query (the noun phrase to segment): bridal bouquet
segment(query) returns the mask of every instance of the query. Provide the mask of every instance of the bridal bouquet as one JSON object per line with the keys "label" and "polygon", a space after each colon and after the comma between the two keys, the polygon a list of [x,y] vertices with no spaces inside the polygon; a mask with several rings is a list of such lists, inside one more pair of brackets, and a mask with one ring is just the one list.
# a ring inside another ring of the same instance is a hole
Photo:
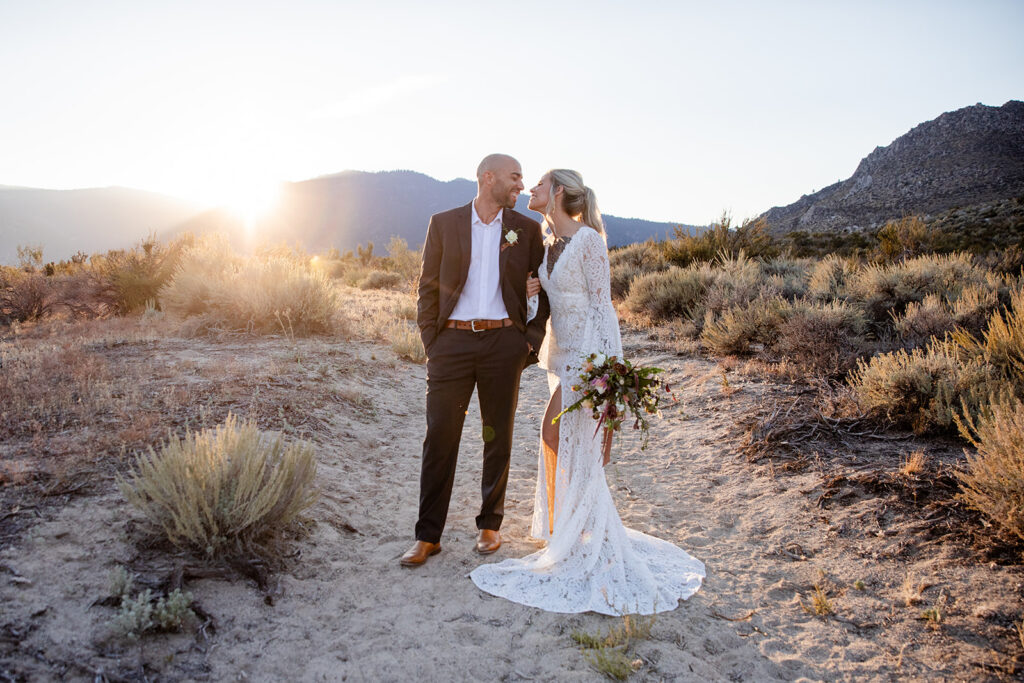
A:
{"label": "bridal bouquet", "polygon": [[630,415],[634,418],[633,428],[642,431],[642,450],[648,445],[648,415],[659,414],[659,404],[665,393],[675,399],[668,385],[655,377],[662,369],[654,367],[637,367],[625,359],[598,353],[592,353],[585,357],[579,383],[572,386],[573,391],[583,393],[582,397],[559,413],[552,421],[557,422],[564,414],[583,408],[590,410],[598,424],[595,434],[603,426],[614,431],[620,430],[623,422]]}

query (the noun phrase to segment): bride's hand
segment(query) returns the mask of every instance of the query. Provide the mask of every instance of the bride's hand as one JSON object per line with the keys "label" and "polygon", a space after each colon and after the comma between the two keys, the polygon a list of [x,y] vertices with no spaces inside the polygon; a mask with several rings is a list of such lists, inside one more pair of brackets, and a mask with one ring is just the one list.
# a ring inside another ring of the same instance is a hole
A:
{"label": "bride's hand", "polygon": [[533,276],[533,271],[529,271],[526,283],[526,289],[527,297],[531,297],[539,294],[541,287],[539,278]]}
{"label": "bride's hand", "polygon": [[602,445],[603,459],[602,466],[606,466],[609,464],[614,432],[611,428],[605,428],[603,434]]}

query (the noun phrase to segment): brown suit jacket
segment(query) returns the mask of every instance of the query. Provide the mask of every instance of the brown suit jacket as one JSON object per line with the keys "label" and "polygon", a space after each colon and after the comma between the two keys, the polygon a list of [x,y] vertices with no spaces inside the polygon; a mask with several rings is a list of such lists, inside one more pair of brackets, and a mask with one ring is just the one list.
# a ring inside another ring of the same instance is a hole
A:
{"label": "brown suit jacket", "polygon": [[[468,274],[471,256],[471,203],[461,207],[433,215],[430,220],[423,249],[421,275],[419,280],[417,321],[424,347],[429,357],[430,347],[446,323],[460,296]],[[544,291],[540,293],[538,313],[530,322],[526,322],[527,311],[525,282],[529,271],[536,276],[542,260],[544,248],[539,223],[511,209],[503,209],[501,244],[505,242],[504,234],[511,230],[517,231],[519,241],[500,250],[499,261],[501,294],[510,318],[518,329],[523,332],[535,351],[539,349],[545,333],[545,326],[549,313],[549,304]],[[535,352],[529,362],[537,362]]]}

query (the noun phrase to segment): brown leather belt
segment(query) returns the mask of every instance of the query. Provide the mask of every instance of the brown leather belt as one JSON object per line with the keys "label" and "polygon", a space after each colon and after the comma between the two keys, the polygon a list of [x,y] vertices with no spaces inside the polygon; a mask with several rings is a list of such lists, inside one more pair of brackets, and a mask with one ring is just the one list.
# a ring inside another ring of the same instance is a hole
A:
{"label": "brown leather belt", "polygon": [[477,319],[468,321],[454,320],[448,320],[445,327],[476,332],[502,328],[512,326],[513,322],[508,318],[496,320]]}

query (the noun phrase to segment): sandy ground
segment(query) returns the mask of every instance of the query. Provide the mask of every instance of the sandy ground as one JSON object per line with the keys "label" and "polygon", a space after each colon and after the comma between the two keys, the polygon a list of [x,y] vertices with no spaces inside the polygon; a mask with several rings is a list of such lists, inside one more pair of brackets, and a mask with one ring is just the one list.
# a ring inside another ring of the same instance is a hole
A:
{"label": "sandy ground", "polygon": [[[550,614],[480,593],[466,575],[481,562],[525,555],[536,548],[527,537],[536,471],[536,446],[547,389],[542,371],[533,366],[523,376],[501,551],[483,560],[472,551],[479,494],[481,427],[475,404],[469,412],[442,553],[417,570],[401,569],[397,559],[411,545],[418,493],[419,452],[424,428],[424,367],[399,361],[379,344],[311,341],[305,354],[360,369],[329,379],[351,398],[354,384],[365,400],[323,406],[317,416],[322,427],[309,435],[319,448],[321,499],[311,512],[316,524],[267,594],[247,580],[200,579],[185,586],[214,621],[204,633],[151,636],[132,646],[106,636],[113,609],[92,604],[106,594],[111,568],[140,560],[129,521],[135,516],[110,485],[99,495],[79,497],[41,517],[20,541],[0,550],[0,671],[17,680],[74,679],[373,681],[600,680],[570,635],[576,629],[598,634],[619,623],[604,616]],[[626,340],[634,359],[666,368],[681,402],[653,425],[650,447],[641,452],[636,438],[619,442],[608,478],[625,525],[676,543],[707,564],[703,590],[671,612],[657,615],[650,638],[631,645],[641,663],[632,680],[657,681],[890,680],[895,678],[965,680],[1004,678],[1009,635],[992,633],[1020,619],[1021,574],[1018,568],[967,562],[959,552],[910,545],[896,523],[865,501],[829,511],[814,504],[822,479],[814,470],[772,477],[737,456],[737,418],[774,399],[769,385],[739,378],[724,386],[715,363],[664,353],[634,334]],[[165,363],[261,362],[290,353],[272,339],[221,351],[212,343],[168,343]],[[836,615],[822,618],[805,610],[816,583],[827,593]],[[934,628],[917,616],[928,606],[941,606],[945,622]],[[903,597],[907,576],[916,581],[911,606]]]}

